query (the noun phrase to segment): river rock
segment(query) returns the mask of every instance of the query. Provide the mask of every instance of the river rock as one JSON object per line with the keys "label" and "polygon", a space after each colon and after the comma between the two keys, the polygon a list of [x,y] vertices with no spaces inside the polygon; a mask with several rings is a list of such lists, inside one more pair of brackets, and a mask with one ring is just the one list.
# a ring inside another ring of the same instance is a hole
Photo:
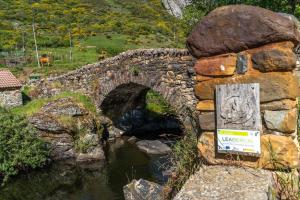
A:
{"label": "river rock", "polygon": [[204,100],[199,102],[198,101],[196,108],[197,110],[202,111],[214,111],[215,109],[214,101],[212,100]]}
{"label": "river rock", "polygon": [[297,104],[297,101],[288,99],[284,99],[280,101],[277,101],[269,102],[262,104],[260,104],[260,108],[262,111],[267,110],[272,110],[270,111],[279,110],[289,110],[295,108],[296,108]]}
{"label": "river rock", "polygon": [[92,161],[101,160],[105,159],[105,155],[101,145],[98,145],[98,146],[90,148],[86,153],[79,153],[76,158],[76,161],[79,162],[87,162]]}
{"label": "river rock", "polygon": [[53,160],[62,160],[69,159],[77,157],[76,156],[74,148],[74,142],[73,138],[70,134],[66,133],[58,134],[49,133],[45,132],[46,133],[40,133],[38,134],[41,139],[48,143],[48,145],[50,152],[50,158]]}
{"label": "river rock", "polygon": [[256,170],[249,168],[243,168],[231,166],[203,166],[200,170],[190,177],[179,192],[175,197],[174,200],[220,200],[218,199],[227,200],[268,200],[268,197],[272,195],[270,189],[273,186],[272,181],[272,172],[264,170]]}
{"label": "river rock", "polygon": [[142,140],[136,143],[136,144],[139,149],[140,150],[148,154],[167,154],[171,152],[171,148],[167,145],[158,140]]}
{"label": "river rock", "polygon": [[228,76],[233,75],[236,69],[237,58],[237,54],[227,54],[223,55],[206,58],[202,58],[197,61],[195,65],[195,70],[197,74],[207,76]]}
{"label": "river rock", "polygon": [[296,108],[291,110],[274,111],[270,111],[266,110],[264,113],[264,120],[268,129],[281,132],[284,133],[291,133],[295,132],[296,127],[297,123],[297,112]]}
{"label": "river rock", "polygon": [[244,50],[253,48],[267,44],[284,41],[291,41],[296,45],[300,40],[300,35],[296,28],[295,23],[287,18],[269,10],[258,7],[245,5],[228,5],[230,6],[225,6],[215,9],[201,20],[187,38],[187,46],[192,55],[198,58],[234,52],[240,52]]}
{"label": "river rock", "polygon": [[215,165],[231,165],[244,166],[254,168],[274,169],[283,168],[297,168],[299,165],[299,151],[297,147],[292,138],[283,136],[273,135],[261,135],[261,153],[260,157],[255,157],[245,156],[239,155],[239,157],[229,154],[223,154],[216,152],[215,142],[215,133],[211,132],[204,132],[201,136],[199,140],[198,146],[199,152],[201,156],[208,164]]}
{"label": "river rock", "polygon": [[292,49],[287,49],[275,48],[277,49],[263,50],[258,52],[252,55],[252,59],[253,65],[254,68],[260,70],[261,72],[280,71],[292,71],[296,66],[296,56]]}
{"label": "river rock", "polygon": [[134,143],[139,139],[134,136],[132,136],[126,141],[133,144]]}
{"label": "river rock", "polygon": [[130,183],[127,185],[123,187],[124,196],[125,200],[163,200],[163,187],[158,184],[144,180],[145,179],[141,179],[137,180],[134,180]]}
{"label": "river rock", "polygon": [[293,76],[291,72],[271,72],[269,73],[247,74],[242,76],[238,76],[233,78],[217,78],[210,80],[198,83],[195,87],[195,93],[197,97],[201,100],[214,100],[214,91],[216,85],[225,84],[229,84],[252,83],[260,83],[260,102],[267,102],[284,99],[296,99],[299,95],[299,88],[297,78]]}
{"label": "river rock", "polygon": [[98,134],[87,133],[83,135],[80,139],[80,141],[86,144],[88,144],[92,146],[97,146],[99,143],[100,142]]}

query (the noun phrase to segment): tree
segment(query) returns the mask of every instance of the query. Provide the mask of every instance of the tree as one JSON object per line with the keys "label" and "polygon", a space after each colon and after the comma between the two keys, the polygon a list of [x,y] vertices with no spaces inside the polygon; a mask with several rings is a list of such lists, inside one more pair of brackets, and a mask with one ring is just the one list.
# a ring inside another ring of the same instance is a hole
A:
{"label": "tree", "polygon": [[298,0],[192,0],[192,4],[198,8],[199,8],[207,13],[216,8],[216,7],[233,4],[244,4],[258,6],[272,10],[278,12],[283,12],[295,15],[295,11],[297,6],[299,6],[300,1]]}
{"label": "tree", "polygon": [[[221,6],[235,4],[241,4],[252,5],[261,7],[277,12],[281,12],[295,15],[296,17],[300,17],[300,0],[192,0],[192,1],[191,5],[186,8],[184,12],[183,22],[185,23],[185,27],[186,33],[190,32],[191,28],[204,16],[214,9]],[[299,11],[296,10],[298,9]]]}

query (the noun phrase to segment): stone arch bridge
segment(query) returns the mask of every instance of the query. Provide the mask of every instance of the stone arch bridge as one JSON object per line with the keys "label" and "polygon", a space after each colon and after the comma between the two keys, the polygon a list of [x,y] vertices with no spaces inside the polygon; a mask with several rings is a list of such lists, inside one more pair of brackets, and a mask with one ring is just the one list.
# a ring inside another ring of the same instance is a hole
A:
{"label": "stone arch bridge", "polygon": [[[97,63],[84,66],[78,69],[59,76],[44,79],[30,83],[30,86],[34,88],[34,98],[49,97],[60,93],[64,91],[80,92],[92,98],[99,112],[102,111],[101,106],[106,97],[114,92],[123,86],[133,83],[132,90],[138,92],[142,90],[140,86],[151,89],[161,94],[172,107],[180,121],[184,126],[185,130],[197,131],[198,125],[196,106],[197,100],[194,94],[195,75],[193,69],[195,61],[186,49],[140,49],[138,50],[131,50],[120,54],[114,57],[106,59]],[[115,98],[122,98],[121,95],[115,95]]]}

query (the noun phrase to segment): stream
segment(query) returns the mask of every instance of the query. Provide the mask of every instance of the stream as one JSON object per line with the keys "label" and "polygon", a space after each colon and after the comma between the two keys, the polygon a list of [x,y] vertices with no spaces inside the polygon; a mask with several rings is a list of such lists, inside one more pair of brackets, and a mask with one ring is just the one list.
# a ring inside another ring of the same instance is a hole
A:
{"label": "stream", "polygon": [[163,175],[164,167],[168,159],[167,156],[150,156],[140,151],[136,146],[122,139],[119,139],[105,146],[105,151],[107,159],[103,161],[85,164],[77,164],[73,161],[56,162],[42,169],[32,171],[28,173],[24,173],[15,177],[4,187],[0,191],[0,200],[123,200],[123,186],[129,183],[133,179],[138,179],[142,178],[151,181],[159,183],[166,183],[167,177]]}

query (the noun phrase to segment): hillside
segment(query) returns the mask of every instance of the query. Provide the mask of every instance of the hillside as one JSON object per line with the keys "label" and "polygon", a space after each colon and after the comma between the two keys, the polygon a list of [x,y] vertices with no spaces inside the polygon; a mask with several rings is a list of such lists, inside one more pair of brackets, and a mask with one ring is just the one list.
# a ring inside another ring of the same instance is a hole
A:
{"label": "hillside", "polygon": [[[129,49],[142,48],[167,47],[184,47],[184,33],[181,27],[180,20],[168,14],[162,5],[160,0],[62,0],[0,0],[0,55],[2,59],[0,63],[0,67],[8,67],[7,60],[22,57],[26,57],[26,61],[18,61],[11,70],[16,74],[25,74],[40,73],[46,75],[57,73],[62,73],[88,63],[94,62],[105,57],[112,56]],[[34,23],[39,55],[46,54],[51,56],[51,66],[40,69],[36,69],[35,49],[33,32],[32,27]],[[70,42],[72,49],[72,58],[70,58]]]}

